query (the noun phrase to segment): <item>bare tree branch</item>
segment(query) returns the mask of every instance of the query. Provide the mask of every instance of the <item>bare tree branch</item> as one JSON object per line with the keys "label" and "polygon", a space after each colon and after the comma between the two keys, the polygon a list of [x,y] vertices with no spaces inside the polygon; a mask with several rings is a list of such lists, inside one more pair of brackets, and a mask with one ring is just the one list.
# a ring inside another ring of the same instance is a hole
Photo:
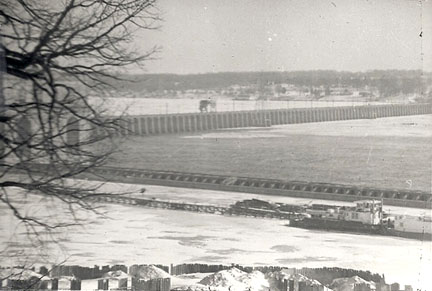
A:
{"label": "bare tree branch", "polygon": [[[19,188],[28,195],[41,195],[69,205],[71,217],[75,218],[75,207],[99,213],[89,198],[98,195],[108,195],[98,191],[98,187],[87,187],[72,185],[64,181],[103,164],[115,148],[111,140],[124,125],[121,116],[108,116],[98,107],[93,107],[88,100],[89,92],[102,94],[109,86],[109,80],[119,80],[116,70],[135,64],[142,65],[159,51],[158,47],[135,50],[133,44],[135,33],[141,30],[153,30],[158,28],[160,12],[155,5],[155,0],[67,0],[57,1],[5,0],[0,3],[0,63],[0,94],[0,200],[15,217],[27,227],[28,232],[37,235],[41,228],[49,230],[74,225],[77,221],[59,221],[47,222],[25,214],[9,195]],[[50,171],[42,172],[33,167],[39,163],[49,165]]]}

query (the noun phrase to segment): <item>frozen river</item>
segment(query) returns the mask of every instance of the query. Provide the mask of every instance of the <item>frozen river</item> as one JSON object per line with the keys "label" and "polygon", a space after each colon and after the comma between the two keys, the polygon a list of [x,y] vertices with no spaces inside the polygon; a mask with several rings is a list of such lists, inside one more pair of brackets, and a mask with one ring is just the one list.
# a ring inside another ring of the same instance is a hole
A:
{"label": "frozen river", "polygon": [[[276,203],[282,203],[299,205],[303,205],[313,203],[318,203],[334,205],[354,206],[356,203],[330,200],[322,200],[306,198],[271,195],[264,195],[248,193],[224,191],[219,191],[200,189],[195,189],[171,187],[152,185],[145,185],[121,183],[105,183],[100,185],[100,191],[112,193],[127,193],[132,196],[146,198],[155,198],[161,200],[176,202],[184,202],[209,205],[213,205],[227,207],[238,201],[255,198]],[[388,213],[402,215],[411,215],[415,216],[428,215],[432,215],[432,210],[428,209],[412,208],[384,205],[383,209]],[[96,186],[97,182],[92,182],[79,180],[80,185],[87,186],[89,183]],[[143,186],[146,190],[145,193],[140,193]]]}
{"label": "frozen river", "polygon": [[[107,115],[118,115],[122,114],[135,115],[163,114],[174,113],[184,113],[199,112],[199,105],[200,99],[171,99],[165,98],[161,99],[155,98],[127,98],[123,97],[115,98],[107,98],[101,99],[93,96],[90,100],[91,104],[106,111]],[[350,102],[344,101],[280,101],[268,100],[264,101],[250,100],[244,101],[225,99],[216,99],[216,111],[220,112],[225,111],[263,110],[272,109],[305,108],[344,106],[355,106],[371,104],[386,104],[388,103],[355,101]],[[100,104],[103,104],[101,108]]]}
{"label": "frozen river", "polygon": [[[87,222],[84,227],[75,227],[62,231],[58,230],[54,235],[62,244],[51,244],[47,237],[31,245],[23,235],[23,229],[19,227],[4,206],[0,210],[0,245],[8,246],[8,256],[3,256],[2,261],[11,263],[15,260],[14,256],[23,257],[19,250],[24,250],[27,259],[34,255],[47,255],[38,259],[41,263],[66,261],[67,264],[78,264],[85,265],[149,263],[176,264],[187,262],[198,262],[219,264],[270,265],[281,265],[289,267],[309,267],[332,266],[368,270],[373,272],[384,273],[388,282],[398,282],[431,289],[432,283],[430,278],[432,245],[428,242],[389,237],[323,232],[285,227],[281,220],[233,217],[144,208],[133,206],[107,205],[99,211],[104,211],[107,216],[102,218],[88,213],[77,215]],[[28,198],[22,205],[29,215],[42,215],[52,220],[64,216],[65,209],[45,199],[32,201]],[[162,196],[171,189],[146,186],[148,195]],[[177,194],[177,198],[191,190],[173,188]],[[124,190],[133,190],[135,186],[116,185]],[[221,194],[213,196],[215,201],[223,201]]]}

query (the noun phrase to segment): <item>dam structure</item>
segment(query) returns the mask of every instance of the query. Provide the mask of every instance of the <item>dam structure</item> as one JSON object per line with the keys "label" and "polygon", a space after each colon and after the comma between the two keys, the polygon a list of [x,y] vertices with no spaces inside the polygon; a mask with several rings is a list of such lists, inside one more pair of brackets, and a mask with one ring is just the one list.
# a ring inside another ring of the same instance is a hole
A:
{"label": "dam structure", "polygon": [[[99,180],[124,183],[158,185],[172,187],[177,187],[239,192],[255,194],[275,195],[306,198],[345,201],[355,201],[363,199],[376,199],[381,200],[387,205],[430,209],[432,205],[432,194],[428,191],[416,191],[404,189],[385,189],[327,183],[318,183],[311,181],[303,182],[272,179],[266,179],[258,177],[240,177],[220,175],[210,175],[202,173],[193,173],[144,169],[132,169],[105,166],[96,168],[82,173],[78,178],[93,180]],[[432,113],[432,104],[425,104],[389,105],[378,105],[347,107],[336,107],[268,110],[225,112],[191,113],[155,115],[127,116],[123,118],[124,126],[113,134],[115,135],[146,136],[165,134],[178,134],[211,131],[223,129],[292,124],[378,118],[414,115],[424,115]],[[35,164],[30,167],[37,173],[49,174],[53,169],[47,164]]]}
{"label": "dam structure", "polygon": [[124,116],[123,120],[123,124],[117,134],[122,135],[136,135],[140,136],[166,134],[173,134],[190,133],[216,130],[221,129],[255,127],[267,127],[273,125],[293,124],[317,122],[324,122],[348,120],[363,119],[370,119],[401,116],[431,114],[432,112],[432,104],[425,103],[421,104],[399,104],[332,107],[310,108],[284,109],[241,111],[237,111],[194,113],[168,114]]}

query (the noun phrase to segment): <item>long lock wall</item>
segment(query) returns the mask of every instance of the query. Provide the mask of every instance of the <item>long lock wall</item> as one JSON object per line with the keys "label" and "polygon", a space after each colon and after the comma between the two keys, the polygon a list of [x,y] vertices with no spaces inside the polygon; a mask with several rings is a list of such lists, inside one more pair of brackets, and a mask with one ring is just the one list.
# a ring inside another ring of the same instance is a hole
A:
{"label": "long lock wall", "polygon": [[340,107],[289,109],[250,111],[217,112],[207,113],[193,113],[156,115],[128,116],[124,118],[122,129],[118,133],[122,135],[141,135],[172,134],[193,132],[208,131],[227,128],[235,128],[303,123],[347,120],[360,119],[368,119],[397,116],[432,114],[432,104],[410,104],[408,105],[384,105]]}

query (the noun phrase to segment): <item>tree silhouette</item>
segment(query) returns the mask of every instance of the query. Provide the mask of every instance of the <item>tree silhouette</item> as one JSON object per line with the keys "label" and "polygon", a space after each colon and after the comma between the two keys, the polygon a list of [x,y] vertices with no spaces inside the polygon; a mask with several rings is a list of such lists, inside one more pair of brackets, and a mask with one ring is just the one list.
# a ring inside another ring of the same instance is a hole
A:
{"label": "tree silhouette", "polygon": [[88,101],[89,94],[105,96],[110,82],[120,79],[116,73],[119,69],[133,65],[142,65],[159,49],[155,47],[146,50],[135,47],[133,43],[136,33],[141,30],[156,29],[160,19],[154,0],[63,0],[59,1],[5,0],[0,3],[1,43],[0,54],[0,201],[26,228],[30,234],[39,234],[41,229],[50,231],[59,227],[77,223],[78,221],[36,217],[25,212],[19,204],[22,195],[48,198],[66,204],[72,217],[76,209],[96,210],[88,198],[94,195],[101,195],[96,188],[71,183],[67,180],[104,163],[113,150],[111,138],[121,124],[121,117],[108,117],[99,107]]}

